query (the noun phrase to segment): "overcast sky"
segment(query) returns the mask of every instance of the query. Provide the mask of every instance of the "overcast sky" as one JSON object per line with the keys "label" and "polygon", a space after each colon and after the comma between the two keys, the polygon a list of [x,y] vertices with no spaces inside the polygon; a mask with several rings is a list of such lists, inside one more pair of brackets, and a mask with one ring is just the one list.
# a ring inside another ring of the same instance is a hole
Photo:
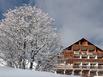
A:
{"label": "overcast sky", "polygon": [[103,0],[0,0],[0,19],[2,19],[3,18],[2,13],[6,11],[6,10],[10,8],[14,8],[16,6],[20,6],[24,4],[29,4],[29,3],[33,5],[36,4],[36,6],[40,7],[44,12],[48,12],[49,15],[54,18],[58,29],[61,33],[63,45],[66,46],[70,45],[71,44],[84,37],[85,38],[89,40],[93,43],[97,45],[101,48],[103,49],[103,34],[102,36],[103,32]]}
{"label": "overcast sky", "polygon": [[67,46],[80,39],[84,37],[85,38],[89,40],[93,43],[99,46],[103,49],[103,0],[37,0],[38,7],[42,8],[43,9],[47,12],[49,13],[49,15],[56,19],[56,23],[59,28],[60,26],[60,30],[62,34],[62,40],[64,44],[64,46]]}
{"label": "overcast sky", "polygon": [[3,15],[4,12],[6,12],[6,10],[10,9],[14,9],[15,7],[20,6],[26,4],[27,4],[31,1],[29,0],[0,0],[0,19],[4,18]]}

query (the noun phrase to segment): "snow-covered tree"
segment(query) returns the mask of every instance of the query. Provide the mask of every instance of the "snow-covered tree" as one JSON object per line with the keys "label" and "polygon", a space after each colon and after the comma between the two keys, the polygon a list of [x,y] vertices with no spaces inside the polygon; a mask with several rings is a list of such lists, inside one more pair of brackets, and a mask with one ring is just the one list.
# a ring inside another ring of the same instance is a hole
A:
{"label": "snow-covered tree", "polygon": [[[48,59],[50,63],[50,61],[51,59],[49,58],[59,52],[61,48],[60,43],[60,39],[57,32],[53,22],[55,21],[45,13],[41,11],[43,10],[37,8],[33,6],[33,7],[29,5],[24,5],[26,6],[21,6],[16,8],[13,10],[8,10],[7,13],[4,14],[5,18],[0,23],[0,57],[6,61],[8,66],[17,68],[21,68],[25,69],[26,67],[27,61],[29,64],[29,68],[31,69],[33,68],[33,64],[35,61],[37,64],[38,62],[36,70],[37,69],[43,70],[45,65],[48,64]],[[52,63],[49,64],[52,64],[53,62]]]}

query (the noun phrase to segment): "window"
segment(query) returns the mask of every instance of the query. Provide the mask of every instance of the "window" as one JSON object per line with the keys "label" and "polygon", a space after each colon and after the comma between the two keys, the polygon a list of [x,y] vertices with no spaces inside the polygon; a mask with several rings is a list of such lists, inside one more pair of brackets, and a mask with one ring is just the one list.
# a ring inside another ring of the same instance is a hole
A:
{"label": "window", "polygon": [[79,55],[80,53],[80,51],[74,51],[75,56],[76,55]]}
{"label": "window", "polygon": [[81,50],[83,51],[87,51],[88,47],[86,46],[81,46]]}
{"label": "window", "polygon": [[80,46],[78,45],[73,45],[73,50],[76,51],[80,50]]}
{"label": "window", "polygon": [[87,58],[89,56],[87,55],[82,55],[82,58]]}
{"label": "window", "polygon": [[90,58],[95,58],[95,55],[90,55]]}
{"label": "window", "polygon": [[89,45],[89,52],[93,52],[95,49],[95,47],[93,45]]}

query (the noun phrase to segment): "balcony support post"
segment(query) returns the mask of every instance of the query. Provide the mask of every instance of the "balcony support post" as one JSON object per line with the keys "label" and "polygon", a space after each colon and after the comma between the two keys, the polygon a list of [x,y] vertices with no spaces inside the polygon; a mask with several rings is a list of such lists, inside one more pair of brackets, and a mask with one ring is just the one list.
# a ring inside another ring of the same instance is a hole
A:
{"label": "balcony support post", "polygon": [[90,76],[90,71],[89,69],[88,76]]}
{"label": "balcony support post", "polygon": [[80,71],[80,76],[82,76],[82,72],[83,70]]}
{"label": "balcony support post", "polygon": [[98,76],[98,69],[96,72],[96,76]]}
{"label": "balcony support post", "polygon": [[57,74],[57,69],[53,72],[56,74]]}
{"label": "balcony support post", "polygon": [[64,73],[65,76],[66,70],[64,70],[63,74]]}
{"label": "balcony support post", "polygon": [[74,75],[74,70],[72,70],[72,75]]}

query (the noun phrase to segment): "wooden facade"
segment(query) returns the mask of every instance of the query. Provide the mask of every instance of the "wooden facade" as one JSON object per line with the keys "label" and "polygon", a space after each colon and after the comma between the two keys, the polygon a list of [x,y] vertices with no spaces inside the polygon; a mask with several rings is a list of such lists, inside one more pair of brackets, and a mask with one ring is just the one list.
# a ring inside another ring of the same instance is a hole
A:
{"label": "wooden facade", "polygon": [[85,39],[83,37],[82,39],[78,41],[70,46],[64,49],[62,53],[58,54],[57,58],[58,58],[57,64],[55,64],[55,68],[54,68],[56,72],[57,73],[70,75],[74,74],[72,75],[78,75],[84,77],[84,76],[87,77],[99,76],[103,76],[103,50],[94,45]]}

